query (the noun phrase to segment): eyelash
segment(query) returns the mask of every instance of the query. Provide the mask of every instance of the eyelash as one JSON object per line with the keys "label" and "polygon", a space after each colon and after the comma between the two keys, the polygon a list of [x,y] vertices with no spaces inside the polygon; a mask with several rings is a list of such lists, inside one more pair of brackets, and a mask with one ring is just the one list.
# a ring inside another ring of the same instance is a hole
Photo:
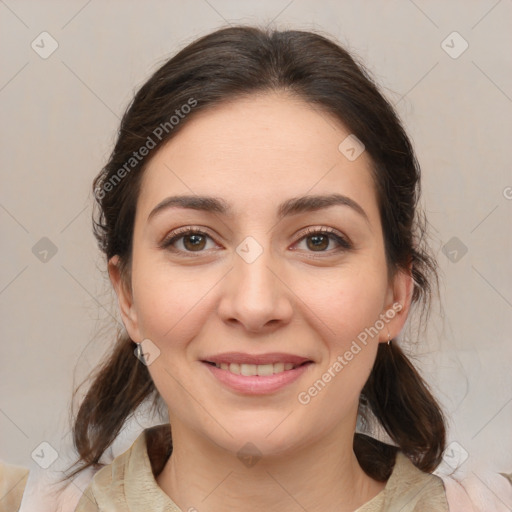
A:
{"label": "eyelash", "polygon": [[[197,257],[206,251],[184,251],[174,248],[173,244],[180,239],[188,235],[192,235],[196,234],[213,239],[209,234],[196,227],[183,227],[172,232],[161,242],[160,247],[182,255],[186,255],[186,257]],[[330,256],[333,252],[337,253],[343,251],[347,251],[352,249],[352,245],[347,239],[332,228],[323,228],[313,227],[311,228],[307,228],[306,232],[295,242],[295,244],[313,235],[327,235],[332,240],[336,241],[339,245],[337,249],[326,251],[308,251],[314,254],[319,254],[326,253]]]}

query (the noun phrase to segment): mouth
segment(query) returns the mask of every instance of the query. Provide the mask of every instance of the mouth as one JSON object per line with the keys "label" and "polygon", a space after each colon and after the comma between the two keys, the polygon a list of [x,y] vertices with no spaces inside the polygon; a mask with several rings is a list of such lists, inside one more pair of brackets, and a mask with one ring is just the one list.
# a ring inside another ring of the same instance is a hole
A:
{"label": "mouth", "polygon": [[303,375],[314,362],[307,358],[289,354],[279,353],[255,355],[236,353],[226,353],[213,356],[209,356],[201,361],[214,377],[222,384],[239,393],[253,395],[260,395],[273,393],[289,385]]}
{"label": "mouth", "polygon": [[219,369],[226,370],[236,375],[249,376],[268,376],[281,373],[292,370],[311,363],[313,362],[309,360],[299,364],[295,364],[290,362],[285,363],[281,362],[264,364],[234,363],[218,363],[210,361],[202,361]]}

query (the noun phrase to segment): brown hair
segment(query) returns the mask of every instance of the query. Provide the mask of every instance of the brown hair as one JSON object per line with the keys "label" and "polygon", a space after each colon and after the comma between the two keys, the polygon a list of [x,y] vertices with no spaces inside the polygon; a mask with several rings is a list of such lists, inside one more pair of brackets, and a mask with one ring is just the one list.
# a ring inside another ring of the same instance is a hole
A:
{"label": "brown hair", "polygon": [[[133,228],[141,179],[145,166],[161,145],[168,141],[200,111],[235,98],[265,91],[285,90],[335,116],[362,142],[371,158],[385,243],[386,256],[390,276],[399,270],[412,271],[414,287],[412,300],[428,313],[432,291],[438,280],[435,262],[425,243],[426,223],[418,206],[420,191],[420,170],[411,143],[390,103],[383,97],[365,67],[338,44],[319,34],[305,31],[279,31],[240,26],[218,30],[191,43],[157,70],[138,91],[122,119],[116,144],[108,162],[93,182],[93,188],[100,217],[93,217],[94,233],[107,260],[118,254],[122,277],[129,287]],[[376,480],[385,481],[391,473],[397,449],[402,450],[419,469],[432,472],[440,462],[445,443],[445,424],[442,412],[421,376],[398,346],[380,343],[374,366],[361,394],[360,405],[368,407],[396,444],[392,446],[357,432],[354,438],[354,451],[364,471]],[[112,443],[128,418],[145,399],[152,399],[155,407],[161,399],[145,365],[138,362],[133,353],[135,343],[125,334],[120,334],[110,356],[94,375],[94,380],[80,406],[73,425],[73,439],[81,466],[66,477],[70,477],[88,467],[97,465],[101,456]],[[133,160],[133,153],[151,140],[154,146],[147,156]]]}

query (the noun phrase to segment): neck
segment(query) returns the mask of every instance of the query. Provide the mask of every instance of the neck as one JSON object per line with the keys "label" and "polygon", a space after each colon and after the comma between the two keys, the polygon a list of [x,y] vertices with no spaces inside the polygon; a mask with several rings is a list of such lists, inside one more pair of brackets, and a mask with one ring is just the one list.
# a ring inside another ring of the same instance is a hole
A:
{"label": "neck", "polygon": [[352,436],[341,436],[346,442],[340,442],[339,432],[323,437],[315,443],[280,456],[266,457],[243,464],[235,454],[220,448],[189,430],[178,428],[173,421],[173,452],[157,479],[158,484],[183,511],[215,512],[232,509],[248,512],[265,510],[270,512],[295,509],[311,512],[352,512],[383,490],[385,483],[379,482],[366,475],[358,463],[352,448]]}

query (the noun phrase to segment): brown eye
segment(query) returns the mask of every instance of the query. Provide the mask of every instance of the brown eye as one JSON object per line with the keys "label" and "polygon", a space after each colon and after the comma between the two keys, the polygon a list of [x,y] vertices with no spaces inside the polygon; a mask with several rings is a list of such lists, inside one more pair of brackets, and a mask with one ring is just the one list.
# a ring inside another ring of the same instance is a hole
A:
{"label": "brown eye", "polygon": [[329,241],[330,241],[328,236],[324,234],[318,234],[312,235],[307,237],[308,242],[307,243],[308,248],[312,250],[322,250],[326,249],[329,245]]}
{"label": "brown eye", "polygon": [[[331,228],[314,228],[308,230],[303,237],[299,239],[299,243],[305,242],[307,252],[325,253],[329,254],[346,250],[350,250],[352,247],[351,243],[344,237],[336,231]],[[335,247],[330,250],[327,250],[331,242],[335,242]]]}
{"label": "brown eye", "polygon": [[186,255],[192,253],[197,253],[206,252],[208,240],[212,240],[212,238],[206,233],[196,229],[189,228],[185,228],[173,232],[161,243],[161,247],[176,253],[180,253]]}
{"label": "brown eye", "polygon": [[206,244],[206,238],[200,234],[195,233],[193,234],[183,236],[183,244],[186,249],[192,251],[199,251],[203,249]]}

